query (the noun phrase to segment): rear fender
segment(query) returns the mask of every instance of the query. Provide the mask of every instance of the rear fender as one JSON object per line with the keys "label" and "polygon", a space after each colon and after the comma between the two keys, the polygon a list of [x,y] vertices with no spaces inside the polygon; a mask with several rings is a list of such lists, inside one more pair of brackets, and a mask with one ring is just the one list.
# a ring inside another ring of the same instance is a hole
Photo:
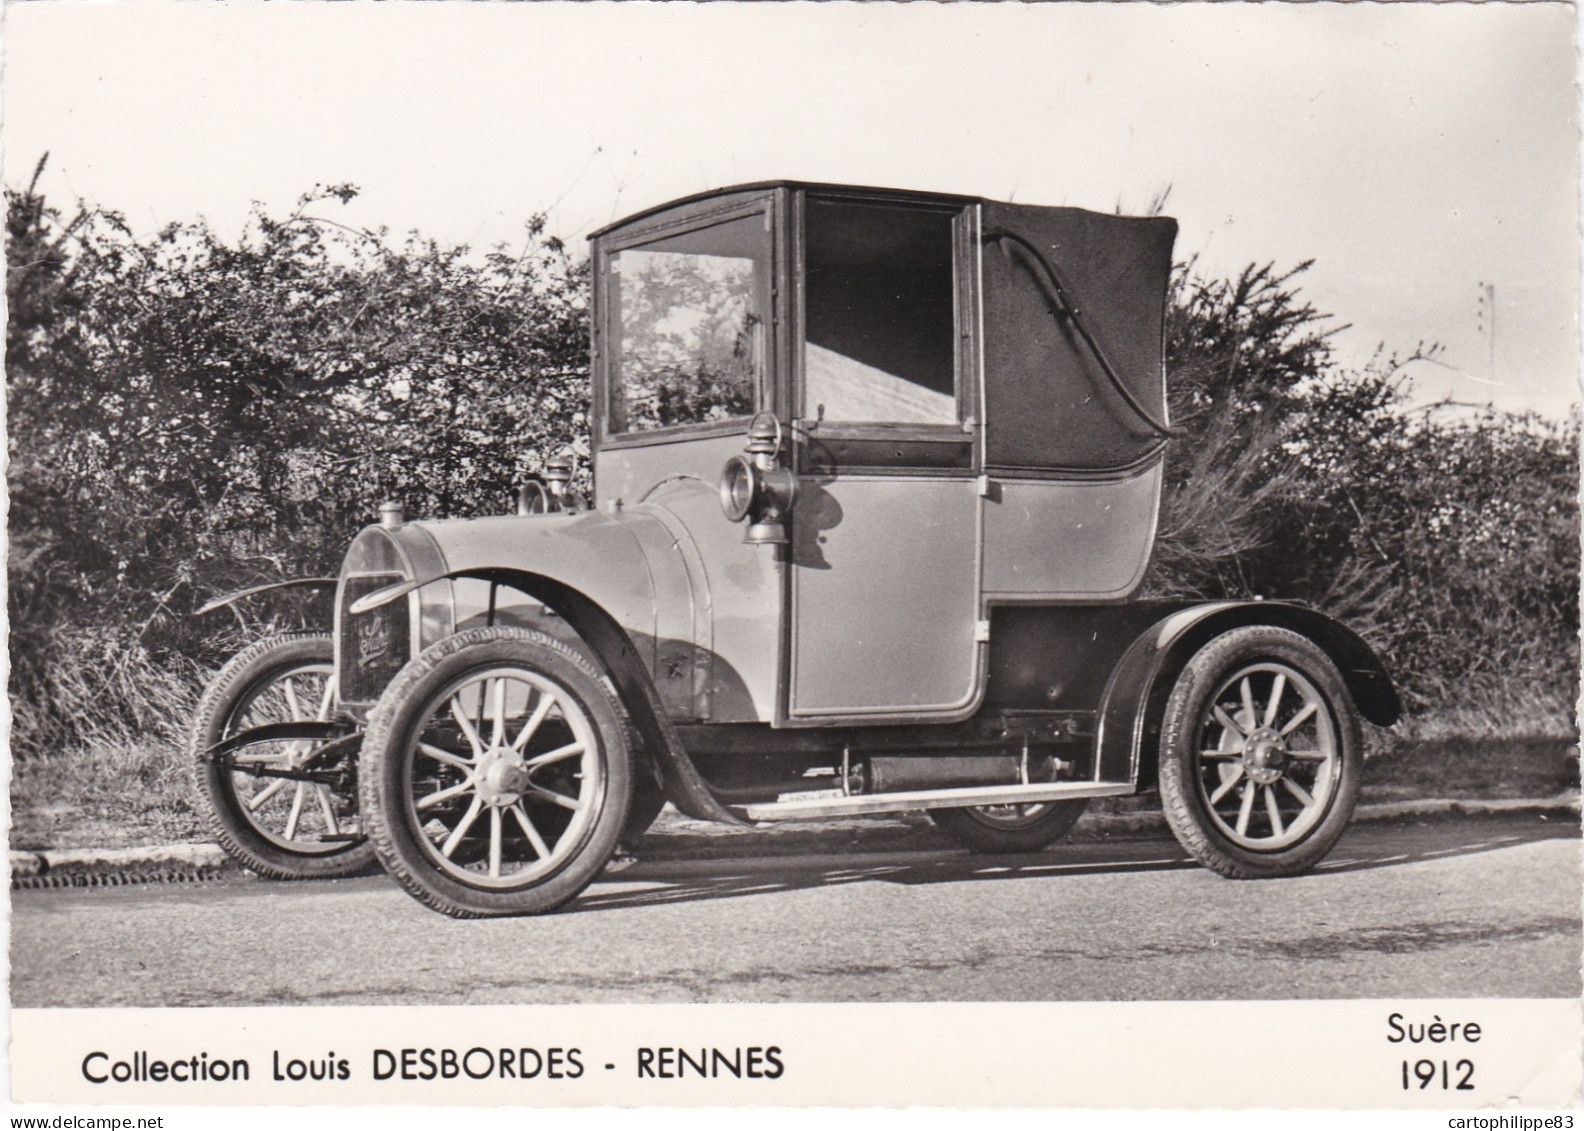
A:
{"label": "rear fender", "polygon": [[1313,609],[1283,602],[1245,601],[1198,605],[1164,617],[1140,635],[1119,660],[1102,695],[1095,742],[1100,780],[1134,781],[1141,790],[1154,784],[1161,717],[1175,681],[1194,654],[1212,638],[1232,629],[1254,625],[1281,627],[1300,634],[1322,649],[1338,668],[1360,713],[1372,723],[1389,727],[1401,716],[1401,703],[1385,667],[1367,643],[1347,626]]}

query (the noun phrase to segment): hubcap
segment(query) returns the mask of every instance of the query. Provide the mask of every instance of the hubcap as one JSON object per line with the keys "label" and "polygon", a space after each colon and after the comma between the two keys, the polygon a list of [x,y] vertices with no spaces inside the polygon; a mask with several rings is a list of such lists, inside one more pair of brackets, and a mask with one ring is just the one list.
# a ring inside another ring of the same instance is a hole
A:
{"label": "hubcap", "polygon": [[479,758],[477,792],[484,803],[497,807],[513,806],[521,797],[529,782],[529,772],[521,758],[508,748],[492,747]]}
{"label": "hubcap", "polygon": [[1248,736],[1243,757],[1244,772],[1255,782],[1261,784],[1271,784],[1281,779],[1286,758],[1286,750],[1281,734],[1269,728],[1261,727]]}

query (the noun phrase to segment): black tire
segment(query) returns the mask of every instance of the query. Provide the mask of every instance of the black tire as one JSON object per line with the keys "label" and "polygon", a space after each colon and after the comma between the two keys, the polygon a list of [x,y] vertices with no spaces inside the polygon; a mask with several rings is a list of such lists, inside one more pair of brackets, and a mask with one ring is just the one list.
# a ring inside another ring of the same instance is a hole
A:
{"label": "black tire", "polygon": [[360,774],[361,801],[370,838],[384,867],[410,894],[435,910],[460,918],[537,914],[560,908],[584,890],[611,858],[627,818],[632,779],[628,741],[619,704],[603,679],[581,655],[542,632],[496,626],[454,634],[425,650],[398,673],[370,714]]}
{"label": "black tire", "polygon": [[[321,634],[291,634],[260,640],[233,657],[210,682],[198,704],[188,744],[200,810],[217,842],[236,860],[263,877],[290,880],[335,878],[363,871],[374,859],[374,849],[359,831],[355,793],[278,778],[262,778],[200,757],[202,752],[229,735],[262,723],[328,717],[328,685],[334,674],[331,637]],[[235,756],[290,766],[312,750],[313,743],[298,741],[242,748]]]}
{"label": "black tire", "polygon": [[1235,629],[1212,639],[1191,659],[1176,682],[1165,709],[1161,731],[1159,781],[1165,815],[1180,844],[1199,862],[1228,878],[1280,877],[1301,874],[1322,860],[1346,829],[1357,800],[1363,764],[1360,725],[1350,694],[1334,664],[1313,642],[1294,632],[1268,625]]}
{"label": "black tire", "polygon": [[1010,805],[929,810],[929,816],[944,832],[974,851],[987,854],[1036,852],[1065,837],[1086,809],[1089,800],[1079,799]]}

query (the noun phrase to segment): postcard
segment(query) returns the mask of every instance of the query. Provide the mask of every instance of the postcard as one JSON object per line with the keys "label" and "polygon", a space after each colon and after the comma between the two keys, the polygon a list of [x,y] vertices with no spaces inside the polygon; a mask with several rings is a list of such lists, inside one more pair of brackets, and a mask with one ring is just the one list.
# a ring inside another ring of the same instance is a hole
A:
{"label": "postcard", "polygon": [[1069,1112],[1385,1110],[1563,1128],[1581,1099],[1579,768],[1579,152],[1575,8],[1560,4],[180,4],[10,5],[3,70],[7,288],[11,1110],[54,1126],[176,1126],[199,1111],[383,1126],[452,1109],[873,1110]]}

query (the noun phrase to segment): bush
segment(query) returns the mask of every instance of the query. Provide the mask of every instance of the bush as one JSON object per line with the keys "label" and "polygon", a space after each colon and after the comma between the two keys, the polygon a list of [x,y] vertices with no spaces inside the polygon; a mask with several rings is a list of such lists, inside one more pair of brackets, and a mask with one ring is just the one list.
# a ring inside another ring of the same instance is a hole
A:
{"label": "bush", "polygon": [[198,220],[138,240],[115,213],[82,206],[68,221],[40,197],[35,186],[7,193],[10,544],[11,688],[18,755],[77,744],[97,735],[159,729],[184,713],[143,699],[186,696],[198,665],[214,663],[257,626],[196,624],[188,614],[213,593],[271,580],[334,573],[342,547],[384,498],[399,497],[422,513],[444,515],[503,509],[524,473],[567,448],[587,453],[585,270],[533,220],[520,249],[477,256],[412,236],[397,243],[385,232],[356,232],[319,213],[353,197],[349,185],[315,190],[283,219],[257,210],[239,240],[229,244]]}
{"label": "bush", "polygon": [[1252,267],[1235,280],[1201,280],[1187,266],[1176,277],[1167,333],[1173,416],[1187,434],[1171,448],[1158,545],[1147,584],[1151,591],[1204,598],[1267,596],[1304,600],[1350,624],[1384,655],[1412,712],[1459,710],[1473,724],[1510,733],[1572,731],[1579,665],[1579,428],[1487,409],[1448,406],[1411,413],[1395,377],[1405,363],[1385,356],[1361,373],[1340,373],[1331,361],[1326,318],[1298,298],[1294,281],[1307,265],[1286,273]]}

